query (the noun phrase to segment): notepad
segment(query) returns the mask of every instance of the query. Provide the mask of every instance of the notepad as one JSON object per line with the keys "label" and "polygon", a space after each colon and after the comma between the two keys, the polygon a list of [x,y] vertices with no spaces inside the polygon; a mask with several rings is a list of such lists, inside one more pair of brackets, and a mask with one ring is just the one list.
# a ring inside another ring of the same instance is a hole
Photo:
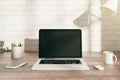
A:
{"label": "notepad", "polygon": [[27,64],[27,62],[13,62],[5,66],[5,68],[12,68],[13,69],[18,68]]}

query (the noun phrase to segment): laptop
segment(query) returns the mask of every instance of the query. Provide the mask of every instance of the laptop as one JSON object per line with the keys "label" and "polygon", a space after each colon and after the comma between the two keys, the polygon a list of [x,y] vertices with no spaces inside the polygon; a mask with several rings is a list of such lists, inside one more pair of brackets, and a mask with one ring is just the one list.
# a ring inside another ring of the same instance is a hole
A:
{"label": "laptop", "polygon": [[35,63],[32,68],[32,70],[88,70],[90,69],[83,59],[82,56],[82,31],[79,29],[40,29],[39,32],[39,57]]}

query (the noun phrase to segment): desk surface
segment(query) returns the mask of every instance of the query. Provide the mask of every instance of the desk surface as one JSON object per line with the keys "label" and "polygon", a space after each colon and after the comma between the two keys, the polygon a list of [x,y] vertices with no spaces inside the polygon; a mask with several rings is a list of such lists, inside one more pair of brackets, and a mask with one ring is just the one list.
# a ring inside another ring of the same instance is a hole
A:
{"label": "desk surface", "polygon": [[[107,65],[103,64],[102,60],[101,60],[97,58],[85,58],[86,63],[87,63],[90,68],[90,70],[88,71],[32,71],[31,68],[37,59],[38,55],[37,53],[25,53],[24,58],[20,59],[11,59],[10,54],[11,56],[11,54],[7,52],[8,53],[0,54],[0,80],[120,80],[120,57],[117,62],[113,65]],[[29,63],[26,66],[18,68],[19,69],[5,69],[4,66],[9,63],[13,61],[15,61],[16,60],[21,60]],[[95,64],[100,64],[104,66],[105,70],[103,71],[99,71],[93,68],[93,65],[97,65]],[[120,52],[116,52],[119,54]]]}

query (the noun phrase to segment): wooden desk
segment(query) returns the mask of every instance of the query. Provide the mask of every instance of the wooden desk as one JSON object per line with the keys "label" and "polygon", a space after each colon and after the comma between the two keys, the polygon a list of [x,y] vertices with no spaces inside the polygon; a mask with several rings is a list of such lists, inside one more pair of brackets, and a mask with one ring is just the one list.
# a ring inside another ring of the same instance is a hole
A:
{"label": "wooden desk", "polygon": [[[85,59],[85,60],[89,66],[91,70],[87,71],[32,71],[31,68],[35,62],[38,56],[38,54],[36,53],[25,53],[24,58],[22,59],[17,59],[20,60],[28,62],[28,64],[26,66],[18,68],[19,69],[5,69],[4,66],[12,61],[13,61],[16,59],[12,60],[10,56],[12,54],[8,53],[3,53],[5,54],[0,54],[0,80],[120,80],[120,59],[118,59],[117,63],[116,63],[113,65],[106,65],[101,62],[103,61],[96,58],[94,58],[90,59],[92,58]],[[93,68],[92,66],[96,64],[100,64],[104,66],[105,70],[103,71],[99,71]]]}

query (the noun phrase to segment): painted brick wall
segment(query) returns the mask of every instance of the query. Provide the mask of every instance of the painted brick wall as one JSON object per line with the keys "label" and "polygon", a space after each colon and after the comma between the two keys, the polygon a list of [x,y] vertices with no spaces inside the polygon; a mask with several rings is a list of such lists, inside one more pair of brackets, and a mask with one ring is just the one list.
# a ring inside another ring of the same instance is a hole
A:
{"label": "painted brick wall", "polygon": [[0,0],[0,40],[6,41],[5,42],[6,47],[12,48],[11,47],[11,43],[16,42],[24,42],[24,38],[32,36],[32,30],[34,29],[30,26],[32,26],[30,20],[30,19],[32,20],[30,15],[29,14],[29,1],[27,0]]}
{"label": "painted brick wall", "polygon": [[[89,0],[0,0],[0,40],[8,41],[6,43],[7,46],[10,46],[10,43],[13,42],[24,42],[25,38],[37,38],[38,36],[38,29],[43,28],[80,28],[84,31],[83,34],[83,44],[84,50],[89,50],[89,40],[88,42],[89,36],[89,27],[85,27],[81,28],[82,27],[76,27],[75,23],[74,25],[73,23],[73,19],[75,20],[77,15],[79,17],[88,7]],[[120,7],[118,6],[119,7],[117,16],[112,17],[110,16],[104,17],[102,21],[103,22],[102,27],[102,49],[105,50],[120,51],[120,11]],[[33,41],[33,42],[36,46],[36,42]],[[33,47],[34,50],[38,49]],[[120,0],[119,1],[119,6],[120,4]],[[84,22],[84,19],[83,20]],[[30,47],[30,44],[29,45]]]}
{"label": "painted brick wall", "polygon": [[[38,38],[38,30],[42,28],[80,28],[80,27],[75,25],[74,22],[75,19],[80,16],[83,12],[87,10],[88,6],[89,0],[80,1],[78,0],[42,0],[0,0],[0,36],[0,40],[1,40],[5,41],[5,45],[10,48],[12,42],[22,42],[24,43],[25,38]],[[87,43],[85,36],[83,39],[83,46],[85,47],[86,43],[88,46],[88,41]],[[89,36],[85,33],[82,35],[87,36]],[[86,31],[86,28],[82,28],[82,29]],[[88,48],[84,48],[85,50],[87,49],[88,51]]]}
{"label": "painted brick wall", "polygon": [[[86,10],[88,6],[84,6],[84,5],[88,5],[89,1],[89,0],[80,1],[78,0],[70,0],[72,1],[66,0],[59,0],[61,1],[52,0],[50,3],[49,0],[41,1],[43,0],[35,0],[33,1],[32,1],[30,9],[33,11],[34,11],[34,13],[30,15],[34,16],[33,18],[35,22],[36,30],[36,31],[41,28],[76,28],[75,26],[73,23],[73,19],[76,19],[76,16],[80,15]],[[101,20],[102,24],[102,50],[109,50],[116,51],[120,51],[120,16],[120,0],[118,4],[118,11],[117,15],[113,16],[109,15],[102,15],[103,19]],[[89,27],[82,27],[84,28],[78,27],[77,28],[80,28],[83,30],[83,45],[84,51],[90,50],[89,49]],[[83,20],[83,22],[77,23],[78,25],[85,22],[85,17],[88,15],[84,15]],[[37,32],[36,32],[35,35],[39,33]],[[106,0],[102,0],[103,2]],[[48,5],[49,7],[49,8],[47,7]],[[93,0],[95,1],[97,0]]]}
{"label": "painted brick wall", "polygon": [[83,27],[77,26],[74,24],[74,20],[75,20],[88,9],[89,0],[33,0],[32,6],[31,9],[34,13],[32,14],[34,15],[33,19],[36,27],[35,38],[38,38],[38,30],[42,28],[49,28],[49,29],[53,28],[62,29],[60,28],[64,29],[67,28],[73,29],[75,28],[79,29],[78,28],[83,30],[83,51],[88,51],[89,49],[89,43],[88,39],[89,37],[88,33],[88,29],[87,27]]}

